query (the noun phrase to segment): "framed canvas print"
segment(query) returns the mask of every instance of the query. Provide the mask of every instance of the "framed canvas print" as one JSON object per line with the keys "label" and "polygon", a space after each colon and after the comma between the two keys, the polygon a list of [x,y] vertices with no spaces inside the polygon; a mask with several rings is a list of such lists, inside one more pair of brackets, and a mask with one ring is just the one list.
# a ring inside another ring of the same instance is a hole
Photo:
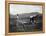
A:
{"label": "framed canvas print", "polygon": [[28,2],[20,1],[22,2],[18,1],[6,1],[6,7],[5,5],[6,10],[5,15],[6,13],[5,17],[6,15],[6,36],[10,34],[10,35],[14,35],[18,34],[16,35],[21,34],[27,34],[40,33],[44,33],[45,31],[45,26],[44,28],[45,24],[45,10],[44,12],[45,8],[45,4],[41,2]]}

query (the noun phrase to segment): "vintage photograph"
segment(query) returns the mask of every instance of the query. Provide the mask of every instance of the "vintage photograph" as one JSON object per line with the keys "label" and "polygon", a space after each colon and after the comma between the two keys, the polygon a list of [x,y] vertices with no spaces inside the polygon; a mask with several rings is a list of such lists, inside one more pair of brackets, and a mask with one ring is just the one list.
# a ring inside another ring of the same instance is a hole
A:
{"label": "vintage photograph", "polygon": [[30,5],[18,4],[10,4],[9,7],[10,11],[9,14],[10,12],[9,17],[9,32],[33,32],[38,31],[42,31],[43,27],[43,17],[42,10],[42,6],[38,5]]}

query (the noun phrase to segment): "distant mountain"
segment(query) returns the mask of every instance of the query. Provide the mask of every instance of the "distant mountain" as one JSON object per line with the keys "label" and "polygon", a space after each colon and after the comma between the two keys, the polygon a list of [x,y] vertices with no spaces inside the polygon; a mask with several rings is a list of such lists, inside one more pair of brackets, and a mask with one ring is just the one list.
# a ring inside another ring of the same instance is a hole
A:
{"label": "distant mountain", "polygon": [[25,13],[21,14],[13,15],[10,14],[10,18],[16,18],[18,16],[21,18],[26,17],[33,16],[41,14],[37,12],[33,13]]}
{"label": "distant mountain", "polygon": [[10,13],[10,18],[16,18],[18,16],[14,15],[11,15]]}

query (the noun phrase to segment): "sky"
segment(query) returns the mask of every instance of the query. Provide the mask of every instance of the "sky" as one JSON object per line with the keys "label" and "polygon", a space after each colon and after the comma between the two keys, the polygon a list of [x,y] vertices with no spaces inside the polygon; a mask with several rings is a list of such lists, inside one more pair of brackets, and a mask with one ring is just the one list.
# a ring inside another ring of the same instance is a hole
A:
{"label": "sky", "polygon": [[42,13],[42,6],[34,5],[27,5],[15,4],[10,4],[10,14],[14,15],[18,14],[27,13],[37,12]]}

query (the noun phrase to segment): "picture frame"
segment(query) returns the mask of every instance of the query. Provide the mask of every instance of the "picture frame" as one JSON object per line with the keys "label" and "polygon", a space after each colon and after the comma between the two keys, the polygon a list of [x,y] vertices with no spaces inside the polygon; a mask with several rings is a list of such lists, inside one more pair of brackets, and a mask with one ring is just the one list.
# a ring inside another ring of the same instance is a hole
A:
{"label": "picture frame", "polygon": [[[16,35],[29,34],[34,34],[37,33],[35,34],[40,33],[44,33],[45,31],[45,3],[39,2],[30,2],[18,1],[6,1],[5,4],[5,30],[6,36],[9,35]],[[9,19],[10,15],[9,17],[10,12],[10,8],[9,5],[11,4],[16,4],[27,5],[31,5],[35,6],[33,5],[38,6],[42,6],[42,24],[43,28],[42,26],[42,31],[32,32],[9,32],[9,27],[10,29],[9,24],[10,23]]]}

